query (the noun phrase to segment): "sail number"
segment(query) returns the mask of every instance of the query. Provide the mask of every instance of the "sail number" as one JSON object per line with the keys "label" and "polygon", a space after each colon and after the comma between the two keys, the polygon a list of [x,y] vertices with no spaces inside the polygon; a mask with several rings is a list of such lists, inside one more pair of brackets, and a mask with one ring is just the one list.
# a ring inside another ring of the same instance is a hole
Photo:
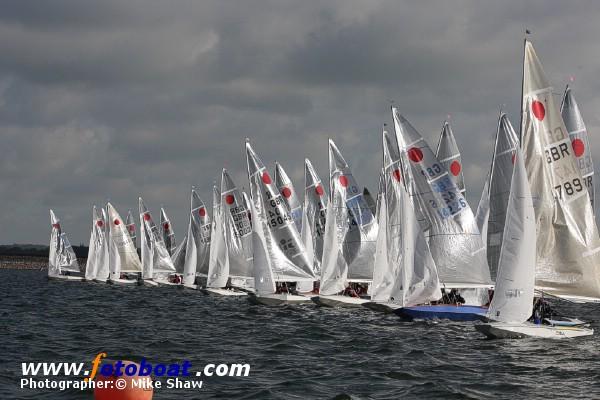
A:
{"label": "sail number", "polygon": [[565,157],[570,155],[569,150],[569,145],[565,142],[564,142],[551,146],[545,149],[546,160],[548,164],[558,161]]}
{"label": "sail number", "polygon": [[234,233],[236,237],[241,237],[251,233],[251,225],[248,216],[246,207],[242,205],[230,208],[230,213],[232,217],[234,224],[235,228],[236,228]]}
{"label": "sail number", "polygon": [[576,193],[581,192],[584,188],[579,178],[575,178],[571,181],[568,181],[560,185],[554,187],[558,194],[559,199],[563,199],[563,192],[567,196],[571,196]]}

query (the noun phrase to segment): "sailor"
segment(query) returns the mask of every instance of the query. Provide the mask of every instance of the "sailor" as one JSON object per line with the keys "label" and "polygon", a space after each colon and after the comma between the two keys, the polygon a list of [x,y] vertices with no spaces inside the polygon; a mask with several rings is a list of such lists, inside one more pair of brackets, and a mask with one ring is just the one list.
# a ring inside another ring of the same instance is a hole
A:
{"label": "sailor", "polygon": [[453,288],[448,295],[448,299],[450,304],[464,304],[465,300],[455,288]]}

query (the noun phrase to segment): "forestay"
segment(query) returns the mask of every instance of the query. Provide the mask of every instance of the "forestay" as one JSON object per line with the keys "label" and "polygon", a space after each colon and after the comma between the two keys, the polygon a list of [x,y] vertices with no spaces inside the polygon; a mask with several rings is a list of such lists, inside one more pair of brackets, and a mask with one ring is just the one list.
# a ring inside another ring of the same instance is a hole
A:
{"label": "forestay", "polygon": [[141,230],[140,228],[141,242],[142,266],[143,266],[142,277],[145,279],[153,279],[157,274],[164,273],[170,273],[175,272],[175,268],[158,229],[150,213],[144,203],[141,196],[138,201]]}
{"label": "forestay", "polygon": [[507,212],[505,220],[502,245],[499,258],[498,271],[494,295],[488,311],[488,318],[496,321],[508,323],[522,323],[528,320],[532,313],[534,292],[536,251],[536,227],[533,203],[521,150],[517,148],[515,164],[507,207]]}
{"label": "forestay", "polygon": [[279,162],[275,162],[275,184],[285,203],[295,224],[298,231],[300,232],[302,225],[302,204],[289,177]]}
{"label": "forestay", "polygon": [[55,215],[52,209],[50,211],[51,227],[52,227],[49,251],[49,255],[48,276],[51,277],[59,276],[65,272],[80,272],[80,268],[76,256],[66,235],[62,230],[59,219]]}
{"label": "forestay", "polygon": [[107,212],[109,229],[108,230],[109,256],[109,260],[110,278],[113,280],[120,279],[121,272],[126,272],[137,273],[142,272],[142,266],[135,247],[121,217],[111,203],[107,203]]}
{"label": "forestay", "polygon": [[294,223],[283,200],[264,165],[252,148],[249,142],[246,142],[247,164],[251,191],[253,238],[255,281],[257,292],[271,287],[271,283],[263,284],[273,277],[271,281],[311,281],[315,279],[314,274],[298,232]]}
{"label": "forestay", "polygon": [[522,133],[522,145],[524,150],[525,164],[534,201],[537,225],[537,246],[536,285],[541,289],[560,296],[577,296],[600,299],[600,242],[588,193],[576,159],[574,149],[540,62],[531,43],[526,40],[525,47],[523,86]]}
{"label": "forestay", "polygon": [[515,157],[515,151],[518,145],[518,138],[506,114],[502,113],[499,118],[490,173],[489,215],[487,229],[487,257],[492,279],[496,276],[500,251],[502,246],[502,241],[508,201]]}
{"label": "forestay", "polygon": [[457,143],[449,122],[445,121],[443,124],[437,149],[436,156],[440,164],[449,172],[449,176],[464,197],[465,188],[461,156]]}
{"label": "forestay", "polygon": [[175,234],[173,229],[172,224],[166,212],[163,207],[161,207],[160,220],[160,234],[163,240],[169,255],[173,255],[176,248],[176,243]]}
{"label": "forestay", "polygon": [[357,183],[348,165],[333,141],[329,139],[330,199],[326,220],[320,293],[326,295],[332,295],[344,290],[347,281],[371,281],[373,277],[373,266],[378,227],[370,207],[365,202],[361,188]]}
{"label": "forestay", "polygon": [[412,191],[419,202],[420,209],[429,222],[430,227],[427,234],[432,255],[438,270],[439,278],[445,285],[467,288],[490,284],[490,274],[485,255],[485,249],[473,213],[463,196],[448,175],[448,171],[442,167],[425,141],[415,129],[396,109],[392,108],[398,144],[400,148],[402,163],[406,165],[405,169],[409,180],[413,187]]}
{"label": "forestay", "polygon": [[582,177],[589,194],[593,212],[594,208],[595,191],[593,181],[594,171],[591,147],[587,130],[578,105],[569,86],[567,84],[561,105],[561,114],[571,140],[571,144],[576,161],[581,173]]}

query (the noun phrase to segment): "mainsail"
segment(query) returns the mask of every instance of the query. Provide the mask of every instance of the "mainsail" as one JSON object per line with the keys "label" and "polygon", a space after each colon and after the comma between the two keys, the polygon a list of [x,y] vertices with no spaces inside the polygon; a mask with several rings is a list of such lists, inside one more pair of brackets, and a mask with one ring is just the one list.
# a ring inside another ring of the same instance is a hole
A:
{"label": "mainsail", "polygon": [[333,141],[329,139],[330,199],[326,220],[323,260],[321,272],[321,284],[320,293],[326,295],[332,295],[344,290],[347,281],[371,281],[373,277],[373,266],[378,227],[371,209],[364,200],[362,189],[357,183],[348,165]]}
{"label": "mainsail", "polygon": [[185,249],[181,252],[185,254],[183,260],[183,285],[188,287],[195,284],[196,276],[197,254],[197,248],[193,232],[193,226],[191,222],[188,225],[188,229],[187,233],[186,238],[180,246],[185,246]]}
{"label": "mainsail", "polygon": [[448,172],[439,162],[424,139],[406,119],[400,114],[396,108],[392,108],[397,140],[401,153],[401,160],[404,165],[408,180],[413,187],[411,192],[417,199],[421,211],[429,221],[430,227],[427,234],[432,255],[438,270],[439,278],[445,285],[466,288],[490,284],[490,274],[485,255],[485,248],[473,214],[465,199],[450,177]]}
{"label": "mainsail", "polygon": [[[243,193],[238,189],[227,171],[223,168],[221,183],[221,209],[227,247],[227,254],[229,265],[229,277],[232,278],[231,286],[236,286],[239,280],[235,278],[253,278],[253,272],[252,229],[249,217],[249,212],[244,199]],[[245,288],[249,284],[243,284]]]}
{"label": "mainsail", "polygon": [[141,243],[141,247],[143,274],[143,279],[152,279],[158,274],[175,272],[175,268],[158,229],[150,213],[143,202],[141,196],[139,199],[139,206]]}
{"label": "mainsail", "polygon": [[226,244],[222,207],[221,194],[215,184],[213,187],[213,216],[211,230],[211,236],[207,282],[207,287],[216,288],[225,287],[227,283],[229,275],[229,262]]}
{"label": "mainsail", "polygon": [[436,156],[440,164],[444,166],[449,173],[450,178],[458,189],[464,196],[465,189],[463,172],[462,167],[461,155],[449,122],[445,121],[443,124],[437,149]]}
{"label": "mainsail", "polygon": [[305,158],[305,187],[304,200],[303,221],[301,233],[302,240],[306,248],[309,260],[312,260],[313,269],[316,275],[320,275],[323,253],[323,249],[327,204],[327,196],[321,181],[309,160]]}
{"label": "mainsail", "polygon": [[517,149],[515,163],[503,232],[503,244],[500,252],[497,276],[494,295],[488,311],[488,318],[498,321],[509,323],[521,323],[527,321],[532,314],[534,291],[536,251],[536,227],[533,203],[521,150]]}
{"label": "mainsail", "polygon": [[576,152],[553,96],[552,90],[533,47],[529,41],[525,41],[522,113],[522,144],[528,177],[533,197],[537,226],[537,245],[536,284],[539,289],[547,291],[554,295],[590,299],[600,299],[600,242],[588,191],[576,160]]}
{"label": "mainsail", "polygon": [[92,280],[96,279],[100,280],[106,280],[108,277],[108,248],[105,233],[105,218],[101,215],[99,215],[96,207],[94,204],[92,215],[92,226],[89,244],[88,254],[85,273],[85,280]]}
{"label": "mainsail", "polygon": [[208,270],[210,248],[211,236],[211,221],[204,202],[202,201],[194,188],[192,188],[191,195],[191,211],[192,231],[194,235],[194,239],[197,249],[197,261],[196,274],[202,276],[207,276]]}
{"label": "mainsail", "polygon": [[492,278],[496,276],[500,252],[502,247],[503,236],[508,200],[510,193],[511,182],[515,157],[515,151],[518,146],[518,138],[506,114],[502,113],[499,118],[490,172],[489,193],[489,215],[487,225],[487,258]]}
{"label": "mainsail", "polygon": [[135,220],[131,211],[132,210],[128,210],[128,214],[126,220],[126,228],[129,233],[133,243],[134,247],[137,247],[136,226]]}
{"label": "mainsail", "polygon": [[55,215],[52,209],[50,211],[51,225],[52,229],[49,250],[48,276],[53,277],[61,275],[64,271],[73,272],[80,272],[80,268],[76,256],[66,235],[62,230],[59,219]]}
{"label": "mainsail", "polygon": [[571,145],[584,182],[589,194],[592,207],[592,211],[594,211],[594,204],[595,192],[593,182],[594,171],[591,147],[587,130],[578,105],[569,86],[567,84],[563,97],[561,105],[561,114],[571,140]]}
{"label": "mainsail", "polygon": [[301,231],[302,221],[302,205],[300,200],[289,177],[279,162],[275,162],[275,184],[284,201],[287,206],[298,231]]}
{"label": "mainsail", "polygon": [[121,272],[130,272],[135,273],[142,272],[142,266],[135,247],[121,217],[111,203],[107,203],[107,214],[108,218],[107,222],[109,226],[108,231],[109,257],[110,278],[114,280],[119,279]]}
{"label": "mainsail", "polygon": [[166,212],[163,207],[161,207],[160,220],[160,234],[163,239],[164,243],[169,255],[173,255],[176,248],[176,243],[174,231],[170,220]]}
{"label": "mainsail", "polygon": [[313,281],[315,277],[297,229],[282,198],[264,165],[252,148],[249,142],[246,142],[247,165],[251,191],[254,259],[254,268],[255,286],[258,293],[265,293],[264,290],[271,292],[271,283],[275,281]]}

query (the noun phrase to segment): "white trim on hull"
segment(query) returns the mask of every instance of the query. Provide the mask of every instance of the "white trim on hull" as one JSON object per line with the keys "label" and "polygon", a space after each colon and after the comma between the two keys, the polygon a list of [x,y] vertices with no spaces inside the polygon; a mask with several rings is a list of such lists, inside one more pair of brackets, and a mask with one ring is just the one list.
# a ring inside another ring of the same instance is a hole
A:
{"label": "white trim on hull", "polygon": [[512,339],[534,337],[539,338],[562,339],[593,335],[594,330],[590,328],[574,326],[556,326],[526,323],[517,323],[513,324],[505,323],[488,323],[475,325],[476,330],[484,334],[489,338],[494,339]]}
{"label": "white trim on hull", "polygon": [[248,300],[253,303],[256,304],[272,306],[278,305],[293,304],[303,304],[310,303],[311,299],[305,296],[288,294],[285,293],[281,294],[265,294],[257,295],[252,293],[248,293]]}
{"label": "white trim on hull", "polygon": [[368,299],[339,295],[320,295],[311,297],[311,300],[315,303],[320,306],[331,307],[344,307],[355,308],[362,307],[366,303],[372,302]]}
{"label": "white trim on hull", "polygon": [[247,296],[248,294],[247,292],[236,290],[238,289],[218,288],[204,288],[203,287],[202,292],[208,295],[231,296],[238,297],[243,296]]}
{"label": "white trim on hull", "polygon": [[58,275],[54,276],[48,276],[48,280],[69,281],[84,281],[84,277],[80,276],[66,275]]}
{"label": "white trim on hull", "polygon": [[118,278],[120,279],[110,279],[106,282],[109,284],[129,285],[134,285],[138,284],[138,280],[128,279],[122,279]]}
{"label": "white trim on hull", "polygon": [[154,279],[151,281],[155,282],[159,286],[181,286],[181,283],[177,283],[171,282],[167,280],[161,279]]}

